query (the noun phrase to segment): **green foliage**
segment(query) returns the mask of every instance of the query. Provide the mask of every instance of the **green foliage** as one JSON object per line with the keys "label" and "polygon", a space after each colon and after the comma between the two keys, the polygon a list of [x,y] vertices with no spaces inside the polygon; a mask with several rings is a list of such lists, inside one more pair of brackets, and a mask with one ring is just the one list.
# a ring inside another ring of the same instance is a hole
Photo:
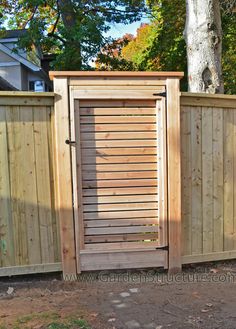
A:
{"label": "green foliage", "polygon": [[148,65],[145,65],[144,63],[146,59],[146,56],[156,36],[154,28],[154,25],[146,24],[142,24],[137,30],[137,36],[131,41],[129,43],[126,47],[123,48],[121,53],[124,59],[133,63],[134,63],[134,67],[138,70],[148,69]]}
{"label": "green foliage", "polygon": [[88,63],[108,41],[104,37],[104,32],[108,31],[113,23],[121,23],[128,24],[140,19],[145,9],[145,0],[115,0],[111,1],[107,0],[79,0],[11,0],[4,0],[0,10],[0,17],[2,23],[7,21],[8,28],[17,29],[28,28],[28,32],[26,36],[21,38],[20,46],[30,48],[33,42],[40,46],[44,52],[53,53],[58,54],[54,63],[54,68],[59,69],[86,69],[89,67]]}
{"label": "green foliage", "polygon": [[222,64],[224,81],[225,89],[225,93],[232,94],[236,94],[236,53],[235,49],[236,39],[236,13],[232,15],[223,15],[222,19],[223,35],[223,43]]}
{"label": "green foliage", "polygon": [[47,326],[47,329],[91,329],[90,327],[85,320],[81,319],[72,319],[63,323],[56,322],[52,323]]}
{"label": "green foliage", "polygon": [[130,34],[127,34],[123,36],[123,37],[113,41],[114,42],[109,43],[102,48],[97,57],[96,62],[96,69],[99,70],[108,70],[106,71],[113,70],[119,70],[123,71],[134,70],[134,66],[131,60],[124,59],[122,55],[122,51],[130,42],[130,41],[134,39],[134,36]]}
{"label": "green foliage", "polygon": [[[36,322],[40,328],[51,329],[91,329],[86,320],[80,317],[75,315],[71,315],[67,317],[63,318],[58,314],[53,312],[44,312],[40,313],[34,313],[21,317],[14,323],[11,326],[12,329],[24,329],[31,328],[35,327]],[[9,325],[0,324],[0,329],[5,329],[9,328]]]}
{"label": "green foliage", "polygon": [[[187,62],[186,47],[183,35],[185,20],[185,5],[184,1],[174,0],[149,0],[148,3],[152,10],[152,16],[150,21],[150,25],[145,24],[137,30],[137,37],[132,40],[120,50],[120,58],[125,64],[123,68],[125,71],[127,67],[127,61],[133,70],[162,71],[185,71],[185,78],[181,80],[182,90],[187,90]],[[236,94],[236,54],[235,50],[236,36],[236,13],[230,14],[222,11],[223,45],[222,63],[225,88],[225,93],[232,94]],[[104,62],[107,60],[104,57]]]}

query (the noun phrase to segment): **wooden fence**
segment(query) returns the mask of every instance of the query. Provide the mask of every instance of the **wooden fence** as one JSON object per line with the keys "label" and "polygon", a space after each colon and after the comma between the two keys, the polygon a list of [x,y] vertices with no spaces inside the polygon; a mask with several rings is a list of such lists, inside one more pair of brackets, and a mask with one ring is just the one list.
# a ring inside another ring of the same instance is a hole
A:
{"label": "wooden fence", "polygon": [[195,94],[183,93],[181,99],[181,159],[182,181],[182,253],[183,255],[182,262],[187,263],[209,261],[236,258],[236,96]]}
{"label": "wooden fence", "polygon": [[53,162],[54,155],[53,144],[53,115],[54,93],[26,93],[0,92],[0,99],[0,276],[59,270],[61,268],[58,230],[54,202],[54,177],[55,173]]}
{"label": "wooden fence", "polygon": [[[54,142],[54,93],[28,93],[0,92],[0,276],[57,271],[61,271],[61,264],[59,230],[55,204],[56,184],[57,177],[54,162],[55,155]],[[181,130],[182,212],[182,264],[188,263],[236,258],[236,96],[192,94],[188,93],[181,93]]]}

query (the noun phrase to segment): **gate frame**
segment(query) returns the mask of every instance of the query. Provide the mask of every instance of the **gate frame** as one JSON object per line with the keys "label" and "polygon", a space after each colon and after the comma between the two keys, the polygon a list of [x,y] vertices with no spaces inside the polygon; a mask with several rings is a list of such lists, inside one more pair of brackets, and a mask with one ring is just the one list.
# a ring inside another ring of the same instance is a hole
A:
{"label": "gate frame", "polygon": [[168,243],[169,247],[168,258],[169,272],[174,273],[181,271],[182,262],[181,261],[181,174],[180,123],[180,96],[179,81],[183,76],[183,72],[124,72],[74,71],[61,71],[57,72],[50,72],[50,78],[54,80],[55,104],[55,133],[56,175],[57,179],[56,186],[56,209],[60,225],[62,263],[63,275],[65,279],[76,279],[78,271],[76,264],[75,224],[74,220],[73,201],[73,186],[71,156],[71,151],[65,141],[70,139],[70,97],[69,92],[70,78],[88,77],[91,79],[95,77],[105,78],[114,77],[137,77],[141,80],[150,77],[155,77],[162,82],[166,86],[167,96],[166,102],[167,158],[168,210]]}

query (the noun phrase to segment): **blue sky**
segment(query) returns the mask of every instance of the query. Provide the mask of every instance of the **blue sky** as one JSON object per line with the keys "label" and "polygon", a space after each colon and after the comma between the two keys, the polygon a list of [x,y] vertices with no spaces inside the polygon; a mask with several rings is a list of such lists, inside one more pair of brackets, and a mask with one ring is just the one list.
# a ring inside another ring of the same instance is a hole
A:
{"label": "blue sky", "polygon": [[131,24],[127,25],[121,24],[114,24],[111,29],[106,35],[108,35],[114,38],[118,38],[122,36],[127,33],[134,34],[135,36],[137,28],[139,27],[142,22],[148,22],[148,20],[147,19],[143,19],[142,21],[135,22]]}

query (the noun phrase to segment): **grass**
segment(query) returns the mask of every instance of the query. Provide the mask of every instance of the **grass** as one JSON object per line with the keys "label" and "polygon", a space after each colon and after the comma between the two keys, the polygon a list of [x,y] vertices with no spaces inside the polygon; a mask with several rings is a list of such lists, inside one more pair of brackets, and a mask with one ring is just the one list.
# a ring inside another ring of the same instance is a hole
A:
{"label": "grass", "polygon": [[[19,318],[12,326],[11,324],[11,329],[28,329],[32,328],[32,323],[36,323],[41,325],[43,329],[91,329],[91,328],[85,320],[77,316],[70,316],[63,319],[56,313],[51,313],[46,312],[42,313],[36,313],[29,315],[24,316]],[[3,325],[0,324],[0,329],[9,329],[9,326]]]}
{"label": "grass", "polygon": [[88,325],[86,321],[82,319],[70,319],[69,321],[65,323],[61,323],[57,322],[49,324],[47,328],[48,329],[75,329],[79,328],[80,329],[92,329]]}

